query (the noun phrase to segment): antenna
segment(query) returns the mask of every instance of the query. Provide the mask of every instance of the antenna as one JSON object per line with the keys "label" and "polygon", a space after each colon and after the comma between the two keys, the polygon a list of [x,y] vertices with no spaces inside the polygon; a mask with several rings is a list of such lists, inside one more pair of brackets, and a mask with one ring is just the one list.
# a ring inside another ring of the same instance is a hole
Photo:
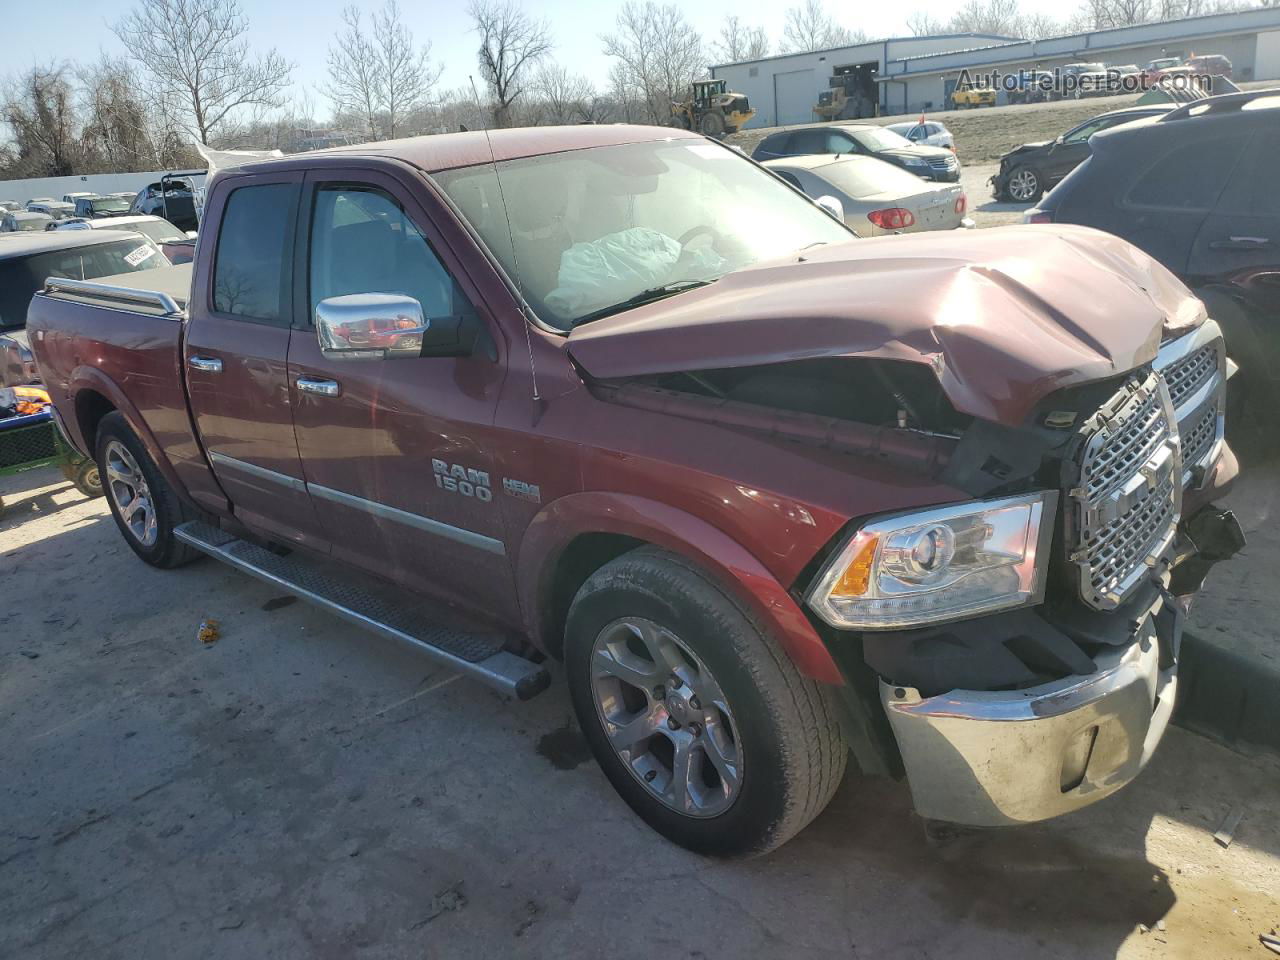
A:
{"label": "antenna", "polygon": [[480,111],[484,125],[482,129],[490,152],[490,159],[493,169],[506,224],[516,276],[515,280],[525,334],[529,360],[534,401],[541,401],[537,385],[536,368],[529,327],[528,305],[524,295],[521,273],[504,192],[488,127],[487,118],[476,87],[473,76],[469,74],[469,79],[477,106]]}

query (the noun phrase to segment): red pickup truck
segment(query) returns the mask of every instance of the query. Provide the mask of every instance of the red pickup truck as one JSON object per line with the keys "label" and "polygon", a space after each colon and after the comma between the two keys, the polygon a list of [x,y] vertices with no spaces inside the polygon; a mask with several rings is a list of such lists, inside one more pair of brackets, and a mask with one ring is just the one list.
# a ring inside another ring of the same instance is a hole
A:
{"label": "red pickup truck", "polygon": [[1212,564],[1238,547],[1239,526],[1210,503],[1237,473],[1223,434],[1223,389],[1231,368],[1217,326],[1174,276],[1133,246],[1088,228],[1022,228],[860,240],[825,210],[734,150],[680,130],[604,125],[465,133],[316,152],[224,171],[212,182],[194,264],[98,283],[51,280],[29,310],[30,341],[69,438],[98,458],[118,527],[144,562],[170,568],[207,553],[522,699],[548,685],[547,657],[559,659],[584,736],[616,790],[653,828],[695,850],[724,856],[762,852],[786,841],[824,808],[852,757],[862,772],[905,776],[922,817],[984,826],[1026,823],[1071,811],[1120,789],[1147,763],[1172,713],[1184,608]]}

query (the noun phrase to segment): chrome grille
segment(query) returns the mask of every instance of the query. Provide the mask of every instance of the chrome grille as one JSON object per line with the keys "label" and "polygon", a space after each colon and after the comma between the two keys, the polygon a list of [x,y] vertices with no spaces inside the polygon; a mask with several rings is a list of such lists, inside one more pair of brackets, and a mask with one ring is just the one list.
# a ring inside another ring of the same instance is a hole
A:
{"label": "chrome grille", "polygon": [[935,170],[948,170],[955,169],[957,165],[957,160],[951,156],[945,157],[932,157],[926,158],[928,165]]}
{"label": "chrome grille", "polygon": [[1183,460],[1184,465],[1189,468],[1199,465],[1210,453],[1217,438],[1218,430],[1218,411],[1214,406],[1206,407],[1193,424],[1187,425],[1180,425]]}
{"label": "chrome grille", "polygon": [[1213,343],[1203,347],[1171,365],[1162,372],[1168,386],[1170,396],[1175,408],[1179,406],[1195,392],[1205,385],[1218,372],[1218,343]]}
{"label": "chrome grille", "polygon": [[1181,507],[1182,473],[1178,434],[1168,390],[1159,374],[1152,371],[1129,382],[1085,424],[1078,486],[1072,490],[1071,523],[1075,546],[1070,557],[1078,570],[1081,595],[1086,604],[1101,610],[1114,609],[1134,590],[1171,544]]}

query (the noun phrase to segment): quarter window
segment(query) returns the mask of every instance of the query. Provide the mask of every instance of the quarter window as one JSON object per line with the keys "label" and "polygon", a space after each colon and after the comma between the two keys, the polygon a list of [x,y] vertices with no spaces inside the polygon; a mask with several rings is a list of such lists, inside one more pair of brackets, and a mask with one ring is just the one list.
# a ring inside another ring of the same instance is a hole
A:
{"label": "quarter window", "polygon": [[1246,134],[1186,143],[1166,153],[1141,176],[1130,191],[1128,201],[1131,205],[1183,210],[1207,210],[1213,207],[1245,145]]}

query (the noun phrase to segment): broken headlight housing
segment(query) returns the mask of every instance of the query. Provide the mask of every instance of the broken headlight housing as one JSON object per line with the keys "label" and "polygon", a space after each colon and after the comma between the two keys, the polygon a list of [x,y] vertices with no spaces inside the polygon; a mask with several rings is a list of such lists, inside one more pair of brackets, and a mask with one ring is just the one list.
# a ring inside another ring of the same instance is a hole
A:
{"label": "broken headlight housing", "polygon": [[863,525],[826,563],[807,595],[808,604],[829,624],[840,629],[886,630],[916,627],[1036,604],[1042,601],[1057,500],[1056,490],[953,505],[885,517]]}

